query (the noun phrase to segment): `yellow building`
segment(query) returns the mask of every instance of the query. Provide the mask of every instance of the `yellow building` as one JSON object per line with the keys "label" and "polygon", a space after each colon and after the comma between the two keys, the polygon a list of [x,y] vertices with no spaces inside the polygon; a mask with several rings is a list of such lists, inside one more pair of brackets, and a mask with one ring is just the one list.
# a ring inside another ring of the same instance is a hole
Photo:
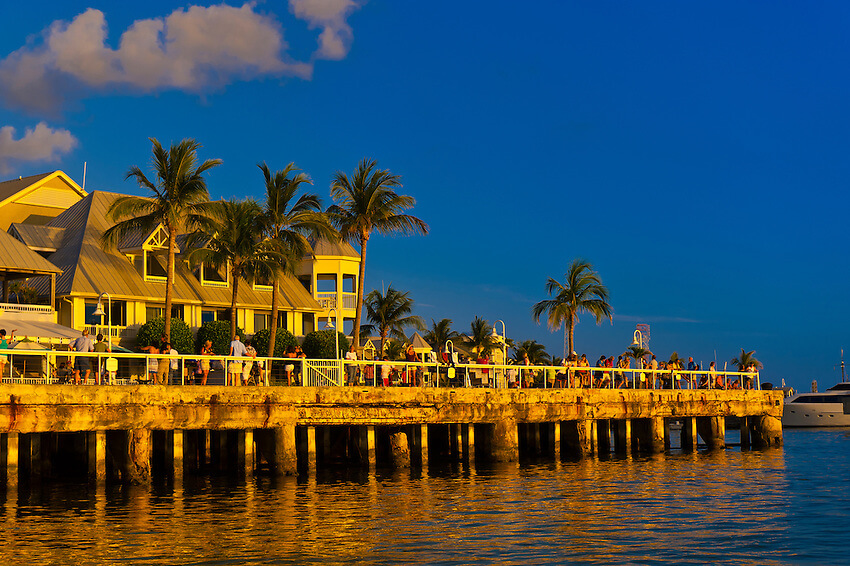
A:
{"label": "yellow building", "polygon": [[347,335],[351,332],[356,312],[357,288],[359,273],[360,255],[347,241],[333,242],[325,240],[311,242],[313,253],[305,258],[298,267],[297,272],[300,282],[310,291],[313,298],[319,303],[321,310],[317,315],[318,321],[318,330],[324,329],[328,319],[332,317],[335,328],[339,329]]}
{"label": "yellow building", "polygon": [[[104,331],[111,318],[112,335],[131,346],[140,325],[164,313],[167,240],[163,227],[122,241],[116,250],[106,251],[99,246],[100,236],[111,224],[106,218],[110,204],[122,195],[99,191],[87,194],[62,172],[57,172],[0,183],[0,215],[10,235],[61,269],[55,284],[55,300],[59,323],[76,330]],[[338,324],[353,321],[355,312],[356,282],[359,266],[359,255],[349,244],[322,242],[314,244],[314,253],[303,260],[296,271],[300,277],[283,277],[281,282],[279,326],[299,336],[324,327],[329,315],[336,316]],[[180,248],[175,273],[172,314],[194,328],[209,320],[229,319],[232,290],[227,271],[220,272],[203,265],[190,265],[185,259],[185,250]],[[272,286],[250,281],[241,281],[237,299],[237,324],[249,335],[270,326]],[[104,308],[111,309],[102,321],[93,315],[100,293],[107,293],[110,300],[104,300]],[[33,280],[43,296],[50,294],[48,281]],[[43,205],[39,208],[35,203],[49,200],[52,194],[63,207]],[[178,238],[179,248],[184,238]]]}

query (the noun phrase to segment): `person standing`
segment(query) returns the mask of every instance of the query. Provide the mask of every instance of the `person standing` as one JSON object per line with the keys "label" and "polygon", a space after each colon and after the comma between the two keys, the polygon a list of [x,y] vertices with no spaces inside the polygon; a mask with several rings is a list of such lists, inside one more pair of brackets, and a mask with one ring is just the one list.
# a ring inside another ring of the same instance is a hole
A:
{"label": "person standing", "polygon": [[[353,363],[346,363],[345,366],[347,378],[347,385],[357,385],[357,365]],[[352,344],[348,353],[346,353],[345,358],[349,362],[358,360],[357,359],[356,349],[354,344]]]}
{"label": "person standing", "polygon": [[[74,377],[76,386],[81,384],[81,375],[82,373],[82,382],[86,384],[91,371],[89,358],[85,356],[76,356],[74,360]],[[89,335],[89,330],[83,329],[80,335],[71,345],[73,351],[80,352],[89,352],[93,351],[93,345]]]}
{"label": "person standing", "polygon": [[257,356],[257,352],[250,341],[246,343],[246,349],[245,356],[249,358],[244,365],[242,373],[242,382],[243,386],[247,386],[253,370],[256,356]]}
{"label": "person standing", "polygon": [[[93,351],[100,354],[111,352],[111,347],[104,341],[104,337],[102,334],[98,334],[96,338],[96,342],[93,347]],[[105,363],[101,356],[98,356],[98,363],[99,369],[98,374],[96,377],[96,382],[99,386],[103,380],[104,382],[107,375]]]}
{"label": "person standing", "polygon": [[[178,374],[179,370],[180,362],[178,358],[172,358],[170,361],[170,370],[168,376],[168,380],[167,384],[174,385],[176,380],[175,378]],[[168,351],[169,355],[174,356],[178,356],[179,352],[171,345],[168,345]],[[183,380],[181,379],[181,384]]]}
{"label": "person standing", "polygon": [[[14,334],[17,329],[12,329],[8,337],[5,329],[0,329],[0,350],[5,350],[9,349],[11,343],[14,339]],[[5,368],[8,358],[5,352],[0,353],[0,380],[5,376]]]}
{"label": "person standing", "polygon": [[[201,385],[206,385],[211,366],[210,359],[202,359],[199,360],[199,366],[201,370]],[[212,344],[211,340],[206,340],[201,349],[200,354],[202,356],[213,356],[214,352],[212,348]]]}
{"label": "person standing", "polygon": [[[225,383],[234,386],[238,385],[243,365],[241,360],[230,360],[228,364],[229,383]],[[229,353],[229,357],[242,357],[246,355],[246,348],[239,335],[235,335],[230,344]]]}

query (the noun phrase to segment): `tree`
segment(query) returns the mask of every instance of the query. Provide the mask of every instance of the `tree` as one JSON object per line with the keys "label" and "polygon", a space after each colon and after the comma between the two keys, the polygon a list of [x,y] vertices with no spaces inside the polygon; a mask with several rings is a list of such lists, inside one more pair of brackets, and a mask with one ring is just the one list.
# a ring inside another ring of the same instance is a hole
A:
{"label": "tree", "polygon": [[381,338],[380,351],[384,352],[384,345],[388,336],[402,340],[406,340],[404,329],[411,326],[419,330],[424,329],[424,323],[421,317],[412,314],[414,303],[408,292],[402,292],[394,288],[390,283],[384,296],[377,290],[370,291],[364,302],[370,324],[363,327],[364,331],[368,333],[378,332]]}
{"label": "tree", "polygon": [[599,325],[604,317],[612,321],[613,310],[608,302],[608,291],[590,263],[578,258],[571,263],[565,276],[565,282],[561,283],[552,278],[547,279],[546,290],[548,295],[554,298],[538,302],[532,308],[532,314],[535,322],[539,323],[540,318],[544,313],[548,314],[548,326],[552,331],[566,323],[568,332],[568,351],[574,351],[574,329],[578,321],[578,313],[585,312],[592,314]]}
{"label": "tree", "polygon": [[401,360],[405,359],[405,352],[406,350],[404,341],[393,339],[387,341],[386,351],[383,353],[391,361]]}
{"label": "tree", "polygon": [[750,366],[754,366],[756,370],[761,369],[764,365],[754,357],[755,350],[748,352],[746,352],[742,347],[740,357],[732,358],[731,363],[740,372],[746,371]]}
{"label": "tree", "polygon": [[[225,355],[229,354],[229,347],[232,339],[232,335],[229,322],[224,320],[217,320],[204,322],[198,330],[195,339],[195,352],[200,352],[202,346],[206,340],[210,340],[212,344],[213,353],[220,355]],[[235,334],[242,335],[242,329],[237,326]]]}
{"label": "tree", "polygon": [[492,328],[486,320],[476,316],[471,324],[470,331],[470,335],[464,338],[465,345],[471,349],[477,355],[489,356],[491,352],[497,345],[492,333]]}
{"label": "tree", "polygon": [[186,139],[166,151],[156,138],[149,138],[152,144],[152,170],[155,179],[151,182],[138,166],[131,166],[124,179],[134,178],[140,187],[149,190],[153,195],[149,198],[134,196],[122,196],[113,201],[106,214],[108,220],[116,224],[104,232],[101,238],[101,245],[105,248],[115,248],[124,237],[137,232],[150,233],[161,224],[169,237],[166,270],[164,322],[166,339],[170,341],[176,243],[178,232],[182,229],[192,229],[196,221],[204,216],[209,199],[209,195],[203,174],[222,163],[220,159],[209,159],[198,165],[197,151],[201,146],[196,140]]}
{"label": "tree", "polygon": [[642,368],[641,367],[640,360],[644,359],[647,356],[653,355],[651,351],[638,345],[630,345],[623,354],[635,360],[638,369]]}
{"label": "tree", "polygon": [[[191,329],[183,320],[177,319],[171,319],[171,346],[181,354],[192,354],[194,338]],[[164,317],[157,317],[140,326],[137,334],[136,341],[137,346],[142,347],[154,345],[158,347],[164,328]]]}
{"label": "tree", "polygon": [[451,329],[452,320],[444,317],[440,322],[436,322],[432,318],[432,327],[423,337],[426,342],[437,352],[441,351],[442,347],[450,340],[456,340],[461,336],[458,332]]}
{"label": "tree", "polygon": [[263,213],[268,237],[279,243],[281,264],[274,270],[270,335],[267,355],[272,357],[272,350],[276,341],[278,326],[279,294],[280,276],[287,273],[292,274],[296,263],[311,250],[308,237],[335,238],[339,236],[330,224],[327,216],[321,211],[322,205],[320,198],[315,194],[306,192],[298,195],[302,185],[312,185],[312,181],[305,173],[298,173],[294,163],[289,163],[284,169],[272,173],[265,162],[257,165],[264,174],[266,197]]}
{"label": "tree", "polygon": [[364,158],[360,162],[350,178],[342,172],[336,172],[331,185],[331,193],[335,203],[328,210],[331,221],[339,232],[341,237],[360,246],[360,260],[356,308],[353,337],[355,345],[359,348],[359,342],[362,310],[364,297],[363,290],[365,279],[365,260],[368,241],[373,231],[382,234],[397,234],[428,233],[428,225],[417,217],[403,213],[415,205],[415,198],[397,194],[392,188],[401,187],[401,177],[386,170],[378,170],[376,161]]}
{"label": "tree", "polygon": [[514,347],[514,359],[518,362],[523,362],[524,354],[528,354],[529,360],[532,365],[548,365],[551,361],[551,357],[546,351],[544,345],[539,343],[535,340],[526,340]]}
{"label": "tree", "polygon": [[[305,336],[302,344],[302,348],[307,357],[313,359],[339,359],[340,354],[344,355],[349,349],[349,345],[348,338],[341,332],[335,329],[329,329],[325,330],[310,332]],[[337,339],[334,335],[336,333],[338,337],[339,354],[336,353]]]}
{"label": "tree", "polygon": [[226,269],[229,275],[232,296],[231,300],[230,315],[231,336],[236,334],[236,316],[238,292],[241,279],[271,278],[282,261],[282,253],[277,243],[264,237],[264,219],[259,204],[254,199],[218,201],[211,210],[211,217],[200,222],[201,230],[192,234],[188,241],[190,245],[204,244],[191,250],[188,257],[190,261],[197,261],[216,269]]}

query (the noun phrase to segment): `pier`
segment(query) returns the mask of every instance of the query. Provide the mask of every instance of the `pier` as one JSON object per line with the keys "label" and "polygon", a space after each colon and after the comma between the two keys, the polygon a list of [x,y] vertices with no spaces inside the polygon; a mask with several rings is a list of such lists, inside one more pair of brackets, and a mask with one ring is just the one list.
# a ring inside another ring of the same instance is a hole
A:
{"label": "pier", "polygon": [[515,461],[522,456],[563,458],[605,453],[656,453],[670,448],[670,425],[681,426],[681,449],[723,449],[726,417],[739,418],[742,447],[758,448],[782,444],[782,391],[675,389],[670,390],[594,389],[539,389],[328,387],[278,387],[162,386],[82,387],[66,385],[4,384],[0,386],[0,460],[7,485],[25,479],[86,475],[94,481],[146,482],[158,474],[175,478],[208,471],[246,474],[294,475],[321,466],[427,466],[430,459]]}

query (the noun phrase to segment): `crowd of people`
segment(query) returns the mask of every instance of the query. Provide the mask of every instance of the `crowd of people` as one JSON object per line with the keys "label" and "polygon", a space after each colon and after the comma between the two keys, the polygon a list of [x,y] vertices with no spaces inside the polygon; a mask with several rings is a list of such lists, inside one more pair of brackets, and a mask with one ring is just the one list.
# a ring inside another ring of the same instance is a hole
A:
{"label": "crowd of people", "polygon": [[[533,366],[526,352],[516,363],[503,368],[483,368],[493,363],[484,353],[471,358],[444,349],[440,354],[441,367],[435,377],[439,384],[452,386],[475,385],[517,388],[541,387],[560,388],[713,389],[752,389],[757,368],[754,363],[731,376],[725,371],[718,371],[713,361],[705,371],[690,355],[686,362],[675,354],[667,361],[659,361],[653,353],[636,359],[626,354],[616,357],[602,355],[592,366],[586,355],[573,352],[557,366],[547,367]],[[242,342],[240,336],[234,336],[226,354],[214,351],[212,341],[206,339],[198,352],[200,357],[181,366],[177,352],[163,334],[158,343],[140,348],[149,355],[146,370],[148,383],[165,385],[178,383],[206,385],[214,363],[224,370],[224,384],[230,386],[268,384],[265,362],[257,359],[257,352],[250,341]],[[349,385],[372,384],[382,386],[422,386],[426,370],[421,357],[410,344],[405,352],[403,365],[389,360],[388,356],[375,356],[371,363],[360,363],[354,345],[344,356],[345,383]],[[96,384],[102,384],[115,377],[115,371],[109,371],[102,356],[77,355],[60,367],[57,374],[61,382],[86,383],[92,375]],[[284,365],[284,378],[289,386],[302,384],[303,359],[307,357],[299,345],[287,347],[283,357],[289,359]],[[86,329],[70,345],[70,351],[99,354],[111,353],[113,349],[100,333],[93,341]],[[3,350],[8,349],[14,339],[14,329],[7,335],[5,329],[0,329],[0,375],[5,368],[7,357]],[[227,355],[226,365],[212,358]],[[180,367],[186,367],[185,375],[180,375]]]}

